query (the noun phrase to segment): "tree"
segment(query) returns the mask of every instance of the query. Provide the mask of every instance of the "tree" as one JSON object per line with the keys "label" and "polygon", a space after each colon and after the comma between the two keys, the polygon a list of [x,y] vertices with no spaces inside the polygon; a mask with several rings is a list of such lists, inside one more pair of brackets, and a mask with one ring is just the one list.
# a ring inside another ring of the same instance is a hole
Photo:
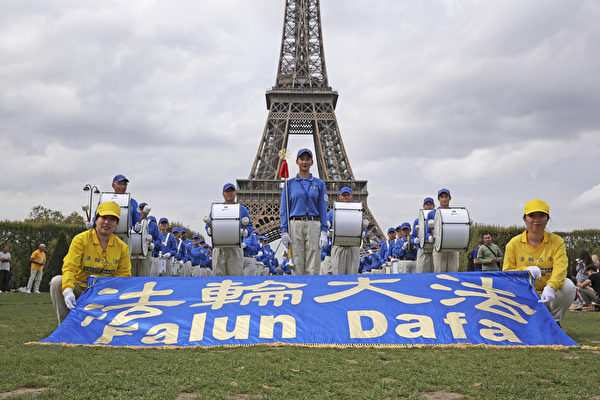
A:
{"label": "tree", "polygon": [[53,252],[48,261],[45,267],[40,287],[41,291],[48,291],[50,281],[54,276],[62,274],[62,267],[64,258],[68,252],[69,246],[67,234],[62,230],[55,241]]}
{"label": "tree", "polygon": [[65,219],[64,215],[59,211],[55,211],[40,205],[35,205],[32,209],[28,216],[25,220],[25,222],[41,222],[62,223]]}
{"label": "tree", "polygon": [[74,211],[64,219],[63,223],[66,224],[80,225],[84,226],[85,222],[84,218],[79,214]]}

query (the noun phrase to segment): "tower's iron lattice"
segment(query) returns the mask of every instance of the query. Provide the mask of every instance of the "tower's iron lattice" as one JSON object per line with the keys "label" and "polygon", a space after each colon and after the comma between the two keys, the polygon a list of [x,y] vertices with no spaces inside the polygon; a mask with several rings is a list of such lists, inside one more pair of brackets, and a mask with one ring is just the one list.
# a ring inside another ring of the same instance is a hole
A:
{"label": "tower's iron lattice", "polygon": [[[278,176],[281,165],[278,152],[287,147],[289,135],[309,135],[313,137],[315,153],[314,158],[320,177],[326,184],[331,208],[341,188],[347,186],[352,188],[355,200],[363,203],[366,218],[370,221],[368,232],[370,239],[383,237],[381,230],[367,206],[367,181],[355,179],[344,147],[335,113],[338,94],[328,83],[323,46],[319,0],[286,0],[282,39],[276,85],[266,92],[266,101],[269,112],[257,153],[248,179],[237,179],[238,201],[248,208],[255,228],[271,241],[280,237],[280,198],[282,183]],[[295,173],[295,152],[290,163],[290,175]]]}

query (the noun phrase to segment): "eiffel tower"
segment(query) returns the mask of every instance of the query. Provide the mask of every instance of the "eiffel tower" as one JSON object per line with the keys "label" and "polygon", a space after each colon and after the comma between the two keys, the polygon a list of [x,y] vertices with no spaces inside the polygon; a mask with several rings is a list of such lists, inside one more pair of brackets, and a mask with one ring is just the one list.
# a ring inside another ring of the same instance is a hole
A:
{"label": "eiffel tower", "polygon": [[[347,186],[352,189],[355,201],[363,202],[365,218],[369,219],[368,238],[373,239],[383,238],[382,231],[367,206],[367,181],[355,179],[344,147],[335,113],[338,93],[329,86],[324,55],[319,0],[286,0],[282,39],[276,85],[266,92],[266,101],[269,112],[257,153],[248,179],[237,179],[238,202],[248,208],[254,227],[271,241],[280,238],[280,199],[282,184],[279,174],[281,163],[278,152],[287,148],[289,135],[312,135],[314,143],[314,159],[318,169],[319,177],[326,183],[330,209],[336,199],[340,189]],[[294,176],[296,148],[289,161],[290,175]]]}

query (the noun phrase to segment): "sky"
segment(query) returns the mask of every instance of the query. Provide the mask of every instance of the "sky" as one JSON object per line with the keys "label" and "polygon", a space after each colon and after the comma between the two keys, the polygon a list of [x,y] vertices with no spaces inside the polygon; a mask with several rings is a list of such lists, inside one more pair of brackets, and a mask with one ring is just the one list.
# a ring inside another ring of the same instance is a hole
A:
{"label": "sky", "polygon": [[[382,229],[414,220],[425,196],[436,197],[439,188],[450,188],[453,206],[466,206],[474,223],[521,226],[524,203],[537,197],[550,203],[550,232],[600,227],[600,181],[598,174],[600,147],[600,2],[593,0],[377,0],[321,0],[321,12],[325,58],[330,86],[339,92],[336,114],[342,137],[356,180],[368,180],[368,205]],[[184,223],[189,228],[203,232],[203,219],[213,201],[221,201],[222,184],[249,177],[267,116],[265,92],[274,85],[280,49],[284,7],[284,0],[154,1],[61,1],[5,0],[0,3],[0,143],[2,182],[0,186],[0,220],[23,220],[36,204],[68,214],[90,201],[82,186],[88,183],[110,192],[113,175],[123,174],[130,179],[129,190],[137,201],[150,203],[153,215]],[[290,148],[293,155],[304,144],[295,142]],[[291,174],[298,170],[291,159]]]}

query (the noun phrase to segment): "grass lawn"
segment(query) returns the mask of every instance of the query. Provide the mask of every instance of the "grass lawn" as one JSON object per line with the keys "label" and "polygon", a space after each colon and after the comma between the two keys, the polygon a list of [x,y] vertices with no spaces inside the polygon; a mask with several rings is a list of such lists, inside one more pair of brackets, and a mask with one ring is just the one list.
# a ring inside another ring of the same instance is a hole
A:
{"label": "grass lawn", "polygon": [[254,399],[267,398],[318,399],[394,399],[398,398],[427,399],[491,398],[498,399],[600,399],[600,312],[569,312],[562,324],[566,333],[583,347],[557,350],[532,348],[355,348],[337,349],[282,346],[252,346],[236,348],[134,349],[29,345],[24,343],[44,339],[56,328],[57,323],[48,294],[1,293],[0,301],[0,398],[71,399]]}

